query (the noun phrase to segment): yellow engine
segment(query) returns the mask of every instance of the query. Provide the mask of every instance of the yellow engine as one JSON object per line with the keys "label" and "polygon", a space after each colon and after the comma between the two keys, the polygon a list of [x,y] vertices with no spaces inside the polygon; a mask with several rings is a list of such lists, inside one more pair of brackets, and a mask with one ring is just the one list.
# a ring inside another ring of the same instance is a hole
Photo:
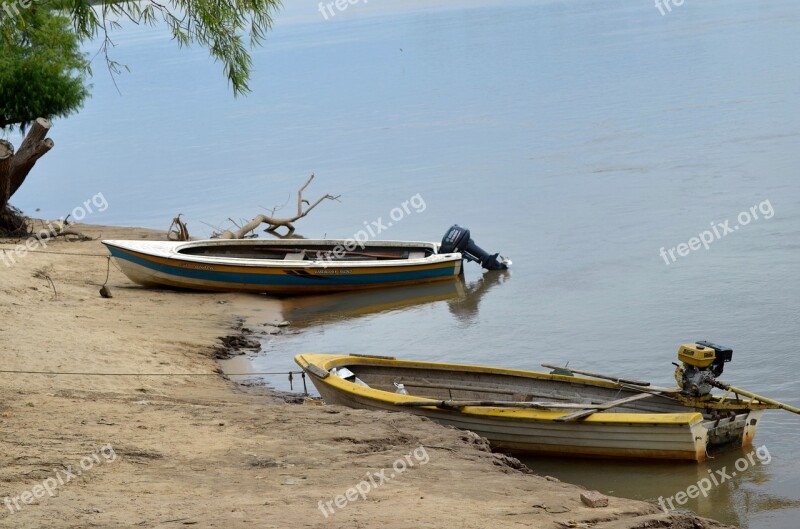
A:
{"label": "yellow engine", "polygon": [[676,380],[683,391],[694,396],[709,395],[717,377],[722,374],[725,362],[730,362],[732,358],[732,349],[705,341],[699,341],[695,343],[681,345],[678,351],[678,358],[682,363],[677,365],[675,375]]}
{"label": "yellow engine", "polygon": [[713,363],[716,357],[716,352],[714,349],[694,343],[695,344],[685,344],[681,345],[678,351],[678,359],[686,364],[702,368],[707,368]]}

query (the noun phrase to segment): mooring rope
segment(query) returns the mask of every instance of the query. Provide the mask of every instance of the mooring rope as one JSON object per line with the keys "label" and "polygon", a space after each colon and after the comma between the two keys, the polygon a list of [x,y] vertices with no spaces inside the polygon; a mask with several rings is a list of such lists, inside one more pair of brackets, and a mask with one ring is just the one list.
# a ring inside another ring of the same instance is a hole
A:
{"label": "mooring rope", "polygon": [[293,391],[293,375],[300,375],[303,383],[304,393],[308,394],[305,371],[271,372],[226,373],[129,373],[108,373],[86,372],[68,372],[46,371],[14,370],[0,369],[0,374],[17,374],[40,375],[75,376],[140,376],[151,377],[170,376],[174,377],[189,376],[255,376],[278,375],[288,375],[288,381],[290,386],[290,390]]}
{"label": "mooring rope", "polygon": [[[37,253],[57,255],[74,256],[97,257],[101,257],[106,258],[111,257],[107,254],[76,253],[74,252],[62,252],[43,250],[26,250],[26,253]],[[2,247],[0,245],[0,249],[4,252],[12,253],[13,247],[9,246],[8,248]],[[0,243],[1,244],[8,244],[6,243]]]}
{"label": "mooring rope", "polygon": [[[306,384],[306,376],[304,371],[270,372],[228,373],[109,373],[75,372],[37,371],[10,370],[0,369],[0,373],[11,374],[24,374],[82,376],[185,376],[255,376],[278,375],[287,375],[291,389],[293,384],[293,375],[301,375],[305,390]],[[93,254],[66,252],[59,252],[43,250],[27,250],[27,253],[36,253],[71,256],[100,257],[107,259],[107,268],[106,279],[102,286],[106,286],[109,278],[111,261],[111,255],[107,254]],[[5,255],[7,249],[1,246],[0,249]],[[0,243],[1,245],[11,243]],[[114,262],[116,268],[118,268]]]}
{"label": "mooring rope", "polygon": [[223,373],[126,373],[108,373],[86,372],[67,372],[45,371],[6,370],[3,368],[0,373],[19,374],[59,375],[90,376],[217,376],[221,375],[228,376],[272,375],[287,375],[304,374],[304,371],[272,372]]}

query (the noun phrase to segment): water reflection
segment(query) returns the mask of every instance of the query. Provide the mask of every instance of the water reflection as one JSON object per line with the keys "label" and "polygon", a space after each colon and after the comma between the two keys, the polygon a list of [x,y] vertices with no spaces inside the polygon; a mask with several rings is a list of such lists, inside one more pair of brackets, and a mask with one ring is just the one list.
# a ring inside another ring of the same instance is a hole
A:
{"label": "water reflection", "polygon": [[479,306],[482,298],[488,291],[498,285],[505,283],[511,276],[511,272],[507,270],[498,271],[484,272],[478,280],[470,282],[466,287],[465,295],[453,300],[448,301],[448,307],[451,314],[463,324],[472,324],[476,323],[479,310]]}
{"label": "water reflection", "polygon": [[463,276],[456,277],[451,280],[405,287],[377,289],[354,292],[327,294],[283,299],[284,315],[299,328],[312,326],[321,323],[333,323],[385,312],[416,308],[433,302],[446,301],[451,314],[462,323],[471,324],[476,322],[481,300],[492,288],[505,282],[510,278],[510,271],[484,272],[479,279],[467,283]]}
{"label": "water reflection", "polygon": [[374,289],[356,292],[350,292],[288,298],[284,300],[284,315],[293,322],[295,327],[303,328],[322,323],[331,323],[389,311],[405,309],[439,301],[460,299],[466,296],[467,288],[463,276],[458,276],[450,280],[405,287]]}
{"label": "water reflection", "polygon": [[[353,345],[355,336],[375,336],[366,331],[374,321],[376,315],[391,315],[393,321],[400,321],[395,330],[408,341],[407,325],[403,320],[418,318],[421,312],[445,303],[451,314],[462,323],[469,324],[477,319],[482,298],[492,289],[508,280],[511,275],[507,272],[488,272],[468,284],[462,275],[449,280],[407,287],[389,288],[277,299],[284,318],[291,321],[291,325],[286,331],[263,338],[260,353],[255,357],[237,357],[221,362],[223,370],[228,373],[284,372],[298,369],[293,360],[294,354],[302,350],[313,350],[323,352],[339,352],[350,351],[395,354],[393,349],[376,351],[374,342],[371,348],[365,349]],[[264,376],[263,381],[277,390],[290,391],[282,376]],[[385,330],[381,345],[401,343]],[[431,323],[438,327],[437,319]],[[252,379],[251,375],[243,375],[247,379]]]}
{"label": "water reflection", "polygon": [[[554,476],[562,480],[582,485],[609,494],[649,501],[657,505],[661,501],[669,508],[669,498],[676,508],[692,510],[701,516],[708,517],[746,529],[754,514],[800,507],[800,501],[783,497],[776,493],[776,486],[766,486],[773,480],[778,462],[767,452],[752,447],[736,449],[722,453],[703,463],[651,462],[538,458],[521,458],[524,462],[538,474]],[[676,497],[679,493],[693,493],[697,498]],[[708,490],[705,495],[697,490],[689,490],[693,486]],[[685,502],[679,505],[677,498]]]}

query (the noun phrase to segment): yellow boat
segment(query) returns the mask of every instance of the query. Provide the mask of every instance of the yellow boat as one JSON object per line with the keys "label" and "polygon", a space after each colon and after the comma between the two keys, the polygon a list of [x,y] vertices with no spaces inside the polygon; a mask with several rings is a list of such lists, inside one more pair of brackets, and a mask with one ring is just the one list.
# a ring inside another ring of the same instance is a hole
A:
{"label": "yellow boat", "polygon": [[588,457],[703,461],[715,449],[751,445],[763,411],[771,406],[730,398],[710,397],[680,399],[677,388],[657,388],[572,376],[489,367],[399,360],[389,357],[352,355],[300,354],[294,358],[309,376],[326,403],[363,409],[408,412],[423,416],[442,424],[472,431],[488,439],[494,448],[508,452]]}

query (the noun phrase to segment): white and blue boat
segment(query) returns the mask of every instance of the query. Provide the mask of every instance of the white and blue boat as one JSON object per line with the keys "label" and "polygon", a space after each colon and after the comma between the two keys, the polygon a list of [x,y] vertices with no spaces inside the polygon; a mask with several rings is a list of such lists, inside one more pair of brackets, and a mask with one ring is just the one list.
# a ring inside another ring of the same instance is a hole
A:
{"label": "white and blue boat", "polygon": [[442,244],[411,241],[368,241],[356,243],[352,240],[309,240],[305,239],[273,240],[224,240],[218,239],[191,241],[107,240],[103,241],[125,275],[134,282],[149,287],[164,287],[208,291],[239,291],[285,295],[321,293],[418,284],[451,279],[462,274],[462,259],[478,260],[484,267],[506,268],[511,263],[497,255],[488,255],[472,243],[468,230],[453,226]]}

